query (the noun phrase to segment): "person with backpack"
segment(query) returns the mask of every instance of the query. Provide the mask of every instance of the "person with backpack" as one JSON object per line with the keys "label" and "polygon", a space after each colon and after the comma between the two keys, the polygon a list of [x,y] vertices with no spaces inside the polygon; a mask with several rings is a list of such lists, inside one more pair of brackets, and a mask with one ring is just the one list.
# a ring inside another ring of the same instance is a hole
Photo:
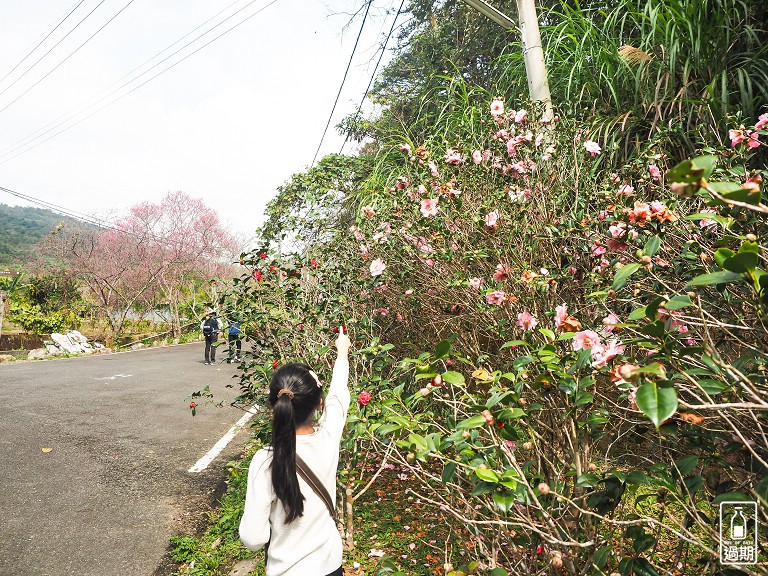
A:
{"label": "person with backpack", "polygon": [[350,403],[348,354],[351,342],[341,327],[336,342],[337,356],[328,393],[324,399],[322,384],[315,372],[305,364],[293,363],[282,366],[274,372],[270,382],[269,401],[273,411],[271,447],[260,449],[254,456],[249,467],[244,510],[239,527],[239,538],[248,549],[257,550],[266,547],[266,576],[342,576],[343,547],[335,516],[336,480],[340,443]]}
{"label": "person with backpack", "polygon": [[206,317],[201,323],[201,330],[205,339],[205,344],[204,361],[205,365],[215,364],[216,345],[214,345],[218,338],[218,334],[221,332],[222,326],[221,320],[217,318],[215,310],[211,309]]}
{"label": "person with backpack", "polygon": [[238,361],[241,353],[242,347],[241,332],[240,323],[237,317],[232,317],[228,323],[228,335],[229,357],[226,362],[231,364],[231,360]]}

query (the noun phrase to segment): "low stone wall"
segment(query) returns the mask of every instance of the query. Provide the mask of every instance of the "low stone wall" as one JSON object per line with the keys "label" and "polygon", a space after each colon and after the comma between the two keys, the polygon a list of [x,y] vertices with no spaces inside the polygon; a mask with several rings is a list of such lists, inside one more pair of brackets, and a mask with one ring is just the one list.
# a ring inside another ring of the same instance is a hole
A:
{"label": "low stone wall", "polygon": [[51,335],[37,335],[13,333],[9,334],[4,334],[0,335],[0,351],[19,350],[29,350],[44,347],[43,343],[45,339],[49,339]]}

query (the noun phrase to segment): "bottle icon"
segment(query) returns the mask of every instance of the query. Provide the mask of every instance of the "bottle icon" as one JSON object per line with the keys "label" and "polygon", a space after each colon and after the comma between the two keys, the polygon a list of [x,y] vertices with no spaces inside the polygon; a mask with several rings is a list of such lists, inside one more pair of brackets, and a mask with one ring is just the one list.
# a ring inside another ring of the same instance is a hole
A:
{"label": "bottle icon", "polygon": [[730,521],[730,536],[731,540],[745,540],[747,536],[747,521],[742,511],[742,506],[736,506]]}

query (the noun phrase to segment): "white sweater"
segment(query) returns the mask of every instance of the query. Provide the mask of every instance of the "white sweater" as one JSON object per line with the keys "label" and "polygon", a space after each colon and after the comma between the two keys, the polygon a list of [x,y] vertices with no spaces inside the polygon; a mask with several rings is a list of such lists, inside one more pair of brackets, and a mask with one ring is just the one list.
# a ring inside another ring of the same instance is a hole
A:
{"label": "white sweater", "polygon": [[[261,449],[254,456],[249,469],[244,513],[239,526],[240,538],[246,547],[252,550],[259,550],[269,541],[266,576],[324,576],[341,567],[343,550],[341,538],[324,502],[299,475],[298,479],[301,492],[305,499],[303,516],[286,525],[284,508],[275,495],[271,482],[271,449]],[[314,433],[309,435],[297,435],[296,451],[321,481],[336,503],[336,474],[338,465],[340,439],[346,421],[350,400],[348,385],[349,371],[348,359],[340,356],[334,365],[332,381],[326,398],[324,411]]]}

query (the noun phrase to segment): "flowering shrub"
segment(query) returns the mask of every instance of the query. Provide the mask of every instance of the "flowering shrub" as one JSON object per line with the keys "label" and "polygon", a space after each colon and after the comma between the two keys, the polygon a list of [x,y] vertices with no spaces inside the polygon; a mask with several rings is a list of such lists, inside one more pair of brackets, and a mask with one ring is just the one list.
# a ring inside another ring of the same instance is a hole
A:
{"label": "flowering shrub", "polygon": [[357,220],[327,242],[294,259],[251,254],[244,259],[253,271],[238,281],[238,306],[249,311],[246,330],[255,344],[253,356],[245,359],[244,389],[255,392],[278,361],[301,358],[317,366],[332,339],[332,324],[343,318],[358,346],[353,365],[357,410],[352,409],[342,465],[349,544],[352,535],[351,504],[376,478],[365,478],[356,463],[375,454],[382,463],[392,459],[411,471],[411,496],[434,506],[471,533],[479,568],[494,574],[535,574],[549,567],[573,574],[655,574],[677,569],[685,573],[715,573],[710,560],[717,555],[717,504],[724,499],[768,499],[768,443],[765,438],[768,281],[764,240],[768,210],[761,200],[762,172],[752,166],[768,117],[730,137],[734,147],[678,163],[651,144],[628,165],[613,168],[610,155],[572,119],[537,122],[535,113],[512,109],[499,97],[461,107],[462,128],[452,142],[405,143],[382,155],[380,170],[344,206]]}

